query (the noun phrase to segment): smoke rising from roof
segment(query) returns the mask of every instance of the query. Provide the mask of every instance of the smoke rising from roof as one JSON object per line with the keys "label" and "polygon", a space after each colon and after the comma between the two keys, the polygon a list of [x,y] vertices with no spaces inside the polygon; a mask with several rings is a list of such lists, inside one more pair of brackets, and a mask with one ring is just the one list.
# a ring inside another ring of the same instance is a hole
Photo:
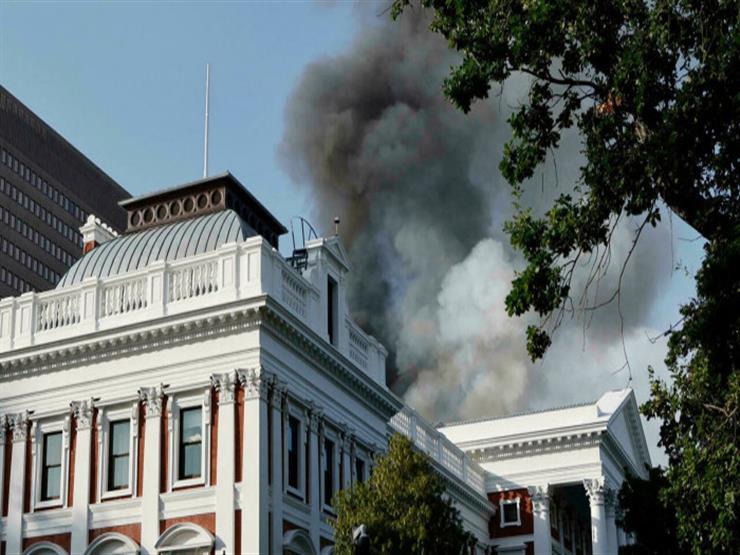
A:
{"label": "smoke rising from roof", "polygon": [[[390,386],[429,418],[442,419],[497,414],[529,406],[588,399],[602,392],[577,390],[578,376],[601,376],[602,389],[626,383],[626,376],[608,377],[623,362],[612,354],[621,352],[620,322],[614,306],[590,315],[586,336],[589,359],[582,355],[582,319],[566,326],[556,335],[554,348],[542,364],[530,364],[525,349],[525,319],[511,319],[505,314],[504,300],[516,269],[522,267],[521,258],[511,250],[501,227],[512,211],[510,188],[497,170],[510,131],[505,119],[526,98],[528,79],[513,76],[493,99],[475,104],[471,114],[465,115],[444,100],[440,85],[456,58],[441,37],[430,32],[423,11],[407,11],[397,22],[371,17],[347,53],[308,65],[286,108],[286,129],[278,155],[299,187],[309,187],[315,199],[314,221],[328,224],[336,214],[342,217],[341,235],[353,263],[347,298],[356,320],[391,350]],[[666,231],[659,229],[637,247],[623,286],[625,302],[622,307],[627,336],[640,326],[650,308],[661,278],[671,271]],[[534,180],[526,200],[535,208],[546,206],[556,194],[573,187],[581,161],[578,136],[567,135],[557,154]],[[618,280],[619,256],[625,256],[634,233],[634,224],[620,226],[614,243],[612,264],[599,283],[603,298],[611,294]],[[572,388],[553,387],[553,375],[574,380]],[[592,356],[592,350],[610,354],[609,361]],[[575,280],[585,280],[584,271]]]}

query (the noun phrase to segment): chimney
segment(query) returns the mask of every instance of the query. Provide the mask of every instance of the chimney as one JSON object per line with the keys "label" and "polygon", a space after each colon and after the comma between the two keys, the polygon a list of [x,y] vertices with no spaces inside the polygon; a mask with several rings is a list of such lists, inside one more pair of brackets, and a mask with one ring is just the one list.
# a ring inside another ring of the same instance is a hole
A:
{"label": "chimney", "polygon": [[118,236],[117,232],[92,214],[90,214],[85,224],[79,228],[81,234],[83,239],[83,255],[88,253],[97,246]]}

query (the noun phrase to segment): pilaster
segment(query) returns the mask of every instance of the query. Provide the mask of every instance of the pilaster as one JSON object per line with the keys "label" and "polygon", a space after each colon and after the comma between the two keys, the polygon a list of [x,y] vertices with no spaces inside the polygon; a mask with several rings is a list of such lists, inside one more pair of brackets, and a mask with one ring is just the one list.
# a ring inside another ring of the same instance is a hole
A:
{"label": "pilaster", "polygon": [[527,487],[532,502],[534,526],[534,549],[536,554],[550,555],[552,552],[552,547],[550,529],[550,519],[549,515],[550,507],[550,502],[549,489],[548,485],[540,485]]}
{"label": "pilaster", "polygon": [[227,372],[211,376],[211,383],[219,394],[218,401],[219,409],[217,439],[218,450],[217,455],[216,511],[216,542],[215,549],[217,553],[224,551],[229,554],[237,551],[235,543],[235,467],[235,394],[237,382],[236,372]]}
{"label": "pilaster", "polygon": [[311,403],[307,414],[309,426],[309,458],[308,463],[309,473],[309,484],[310,516],[309,534],[316,553],[320,551],[320,523],[322,503],[320,485],[322,472],[321,471],[319,453],[319,439],[320,423],[324,413],[313,403]]}
{"label": "pilaster", "polygon": [[272,528],[271,533],[273,554],[282,555],[283,551],[282,543],[283,531],[283,495],[284,491],[283,480],[283,447],[284,441],[283,432],[284,428],[283,416],[287,393],[287,385],[275,378],[272,383],[270,398],[271,421],[272,431],[272,444],[270,448],[272,452]]}
{"label": "pilaster", "polygon": [[244,371],[238,370],[238,378],[244,389],[244,446],[242,492],[242,530],[241,551],[246,555],[267,553],[269,541],[268,516],[268,502],[267,423],[269,376],[263,369],[259,368]]}
{"label": "pilaster", "polygon": [[29,411],[20,413],[9,416],[9,426],[12,433],[12,443],[10,481],[8,495],[8,510],[6,530],[6,538],[5,553],[22,553],[22,532],[25,473],[26,463],[26,452],[29,430]]}
{"label": "pilaster", "polygon": [[162,385],[154,387],[142,387],[139,391],[139,398],[144,407],[145,418],[144,433],[144,452],[145,464],[142,478],[142,491],[141,512],[142,516],[141,533],[141,555],[152,555],[156,552],[154,547],[159,535],[159,515],[160,485],[159,480],[161,464],[161,419],[164,393]]}
{"label": "pilaster", "polygon": [[605,509],[606,519],[607,535],[609,548],[609,552],[616,555],[618,553],[619,545],[617,534],[616,515],[616,495],[614,489],[608,488],[605,491]]}
{"label": "pilaster", "polygon": [[344,489],[350,487],[352,482],[352,455],[354,439],[354,434],[346,428],[342,434],[341,440],[342,456],[342,465],[341,488]]}
{"label": "pilaster", "polygon": [[600,477],[593,479],[586,479],[583,482],[589,502],[591,518],[592,550],[592,555],[610,555],[608,534],[607,529],[605,500],[606,490],[604,479]]}
{"label": "pilaster", "polygon": [[91,471],[91,444],[92,436],[91,432],[94,410],[93,399],[79,401],[70,402],[71,413],[74,418],[76,430],[75,438],[75,455],[72,518],[71,541],[71,553],[83,553],[87,547],[88,531],[88,523]]}

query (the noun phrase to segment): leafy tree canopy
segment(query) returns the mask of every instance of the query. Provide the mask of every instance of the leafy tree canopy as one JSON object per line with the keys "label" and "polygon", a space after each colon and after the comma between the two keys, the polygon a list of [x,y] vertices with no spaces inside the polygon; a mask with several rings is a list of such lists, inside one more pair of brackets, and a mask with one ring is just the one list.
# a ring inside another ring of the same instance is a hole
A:
{"label": "leafy tree canopy", "polygon": [[366,525],[370,539],[371,553],[386,555],[402,553],[410,554],[443,555],[462,553],[472,538],[464,529],[458,511],[444,495],[445,488],[441,480],[431,467],[426,456],[416,451],[408,439],[397,434],[391,437],[387,453],[379,458],[368,481],[354,484],[351,488],[340,491],[333,502],[338,512],[335,527],[335,552],[339,555],[349,555],[353,554],[352,537],[353,529],[361,524]]}
{"label": "leafy tree canopy", "polygon": [[[442,34],[462,58],[445,81],[444,90],[452,102],[467,113],[474,101],[487,97],[492,85],[518,72],[532,77],[528,101],[511,116],[512,139],[505,145],[501,170],[519,200],[525,184],[558,146],[564,131],[575,127],[582,140],[585,159],[574,192],[560,195],[544,214],[535,214],[522,204],[506,227],[513,245],[525,255],[526,268],[515,277],[505,304],[509,315],[539,314],[541,321],[527,329],[527,346],[533,360],[542,356],[550,344],[550,336],[569,306],[571,278],[580,258],[608,245],[619,219],[629,215],[642,221],[635,242],[644,226],[657,224],[666,209],[683,219],[707,241],[702,268],[697,276],[697,296],[681,308],[682,321],[670,330],[667,363],[673,379],[672,386],[652,379],[652,397],[642,411],[662,420],[661,440],[670,462],[661,496],[676,511],[679,542],[693,552],[740,552],[740,504],[738,436],[740,316],[740,182],[738,172],[740,145],[740,6],[738,1],[704,0],[419,0],[433,15],[431,29]],[[391,14],[398,16],[412,0],[395,0]],[[619,287],[607,302],[619,303]]]}

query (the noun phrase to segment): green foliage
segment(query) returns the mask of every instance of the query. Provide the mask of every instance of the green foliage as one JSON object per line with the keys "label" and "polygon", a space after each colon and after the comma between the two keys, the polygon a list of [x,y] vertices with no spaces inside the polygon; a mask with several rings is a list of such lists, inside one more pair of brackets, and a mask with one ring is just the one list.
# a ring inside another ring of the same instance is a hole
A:
{"label": "green foliage", "polygon": [[[740,151],[740,6],[737,0],[420,0],[421,5],[434,11],[431,28],[445,37],[462,58],[444,83],[445,94],[466,113],[474,101],[488,97],[491,86],[517,73],[531,77],[528,100],[509,118],[513,138],[505,145],[500,170],[512,186],[519,210],[506,226],[512,245],[523,253],[527,267],[516,275],[505,304],[510,315],[538,314],[540,323],[527,329],[527,347],[533,360],[542,357],[571,300],[570,282],[579,259],[609,245],[614,227],[625,214],[643,220],[635,239],[646,225],[656,225],[667,209],[689,224],[707,240],[706,256],[697,278],[698,295],[682,308],[682,324],[671,330],[667,363],[674,382],[670,386],[653,378],[651,401],[642,409],[648,416],[662,419],[661,440],[671,460],[661,495],[664,503],[676,511],[678,541],[693,553],[740,553],[738,506],[738,351],[740,347],[740,256],[740,187],[738,155]],[[535,215],[520,203],[525,184],[558,146],[563,132],[574,127],[581,136],[585,160],[573,195],[561,195],[545,213]],[[397,17],[412,0],[395,0],[391,13]],[[619,300],[618,290],[606,303]]]}
{"label": "green foliage", "polygon": [[337,512],[335,527],[335,552],[339,555],[352,555],[352,531],[357,525],[366,524],[371,541],[371,554],[391,555],[400,553],[409,554],[442,555],[462,553],[465,546],[470,544],[471,536],[463,528],[459,513],[443,495],[445,490],[440,478],[433,470],[425,455],[415,451],[410,441],[398,434],[391,437],[387,454],[379,459],[368,481],[339,492],[334,501]]}
{"label": "green foliage", "polygon": [[619,555],[683,555],[688,553],[679,546],[676,534],[677,525],[676,512],[661,499],[660,493],[668,484],[663,469],[657,468],[648,468],[649,479],[645,480],[628,475],[619,494],[618,503],[623,516],[617,520],[620,527],[635,538],[635,544],[620,548]]}

